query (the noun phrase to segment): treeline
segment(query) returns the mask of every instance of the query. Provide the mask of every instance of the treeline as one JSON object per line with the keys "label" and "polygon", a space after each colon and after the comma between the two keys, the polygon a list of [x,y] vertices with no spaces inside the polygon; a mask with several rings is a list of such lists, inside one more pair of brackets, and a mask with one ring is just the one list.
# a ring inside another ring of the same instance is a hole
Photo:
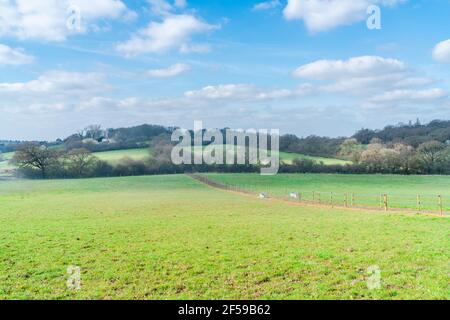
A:
{"label": "treeline", "polygon": [[0,140],[0,153],[4,153],[11,152],[15,151],[17,148],[22,142],[18,141],[12,141]]}
{"label": "treeline", "polygon": [[93,152],[120,150],[139,148],[146,148],[154,141],[160,139],[169,140],[174,128],[146,124],[144,125],[127,128],[109,129],[103,130],[100,125],[92,125],[85,128],[61,141],[61,144],[65,150],[79,149],[83,148]]}
{"label": "treeline", "polygon": [[[129,128],[102,130],[100,126],[93,125],[64,140],[53,143],[24,143],[10,142],[15,148],[16,153],[12,161],[19,169],[18,174],[30,178],[69,178],[102,177],[160,174],[170,174],[192,172],[260,172],[260,165],[174,165],[170,160],[170,154],[173,147],[169,137],[175,128],[147,125]],[[353,164],[343,165],[327,165],[313,160],[295,159],[292,164],[281,163],[280,172],[305,173],[368,173],[413,174],[450,174],[450,121],[435,121],[423,126],[418,121],[414,124],[391,126],[379,131],[361,130],[352,138],[330,138],[313,136],[304,138],[299,138],[293,135],[285,135],[280,138],[280,151],[297,153],[314,156],[333,157],[350,160]],[[120,150],[137,147],[144,148],[152,147],[152,152],[145,160],[122,159],[118,164],[114,165],[96,158],[91,152],[111,150]]]}
{"label": "treeline", "polygon": [[[92,152],[118,150],[147,147],[156,140],[170,140],[171,133],[177,128],[146,124],[140,126],[112,129],[102,129],[100,125],[92,125],[64,139],[53,142],[39,142],[48,146],[57,146],[63,149],[67,150],[84,148]],[[384,144],[400,143],[416,148],[425,142],[436,141],[443,143],[450,143],[450,121],[435,120],[423,126],[418,119],[415,123],[403,124],[388,126],[381,130],[360,129],[352,138],[356,139],[361,145],[367,146],[374,139],[380,139]],[[280,136],[280,152],[298,153],[311,156],[330,157],[339,157],[341,144],[348,138],[343,137],[339,138],[320,137],[318,136],[300,137],[290,134]],[[14,141],[0,141],[0,152],[9,152],[14,151],[24,142]]]}
{"label": "treeline", "polygon": [[367,145],[374,139],[379,139],[384,143],[400,143],[412,146],[412,147],[416,148],[421,144],[426,142],[435,141],[446,143],[450,140],[450,121],[435,120],[423,126],[418,119],[415,123],[403,124],[399,124],[395,126],[388,126],[381,130],[375,130],[363,129],[357,132],[353,137],[363,144]]}
{"label": "treeline", "polygon": [[14,164],[18,167],[17,174],[22,177],[33,179],[53,179],[76,178],[111,177],[166,174],[175,174],[199,172],[220,172],[227,173],[246,172],[251,173],[260,171],[260,166],[244,165],[175,165],[170,161],[170,154],[173,146],[162,142],[152,146],[152,151],[147,159],[141,160],[137,160],[125,157],[118,164],[113,165],[96,157],[88,150],[84,148],[74,149],[67,151],[62,151],[50,148],[37,143],[27,143],[20,145],[11,161]]}
{"label": "treeline", "polygon": [[341,145],[345,140],[345,138],[332,138],[315,136],[311,136],[304,138],[300,138],[294,135],[284,135],[280,137],[280,151],[285,152],[294,153],[298,153],[306,155],[313,156],[333,158],[337,157]]}
{"label": "treeline", "polygon": [[420,144],[416,147],[402,143],[385,143],[377,138],[372,139],[369,145],[362,148],[358,141],[354,138],[345,140],[340,149],[340,155],[354,161],[352,166],[358,171],[362,170],[367,173],[415,174],[450,174],[450,145],[434,140],[428,141]]}
{"label": "treeline", "polygon": [[[36,179],[65,178],[112,177],[129,176],[169,174],[175,174],[199,172],[242,173],[258,173],[262,168],[258,165],[174,165],[170,160],[171,145],[161,144],[152,148],[152,155],[143,160],[136,160],[129,158],[123,158],[118,164],[114,165],[96,158],[91,152],[85,149],[74,149],[67,152],[57,151],[38,144],[23,144],[11,160],[18,166],[18,174],[24,177]],[[422,144],[417,149],[401,144],[386,145],[375,139],[365,150],[353,149],[355,161],[351,164],[343,165],[328,165],[308,159],[295,159],[292,164],[281,163],[279,173],[330,173],[353,174],[371,174],[375,173],[388,174],[450,174],[450,147],[436,141],[432,141]],[[352,144],[356,145],[356,140],[352,141],[346,140],[341,148],[348,152],[351,148]]]}

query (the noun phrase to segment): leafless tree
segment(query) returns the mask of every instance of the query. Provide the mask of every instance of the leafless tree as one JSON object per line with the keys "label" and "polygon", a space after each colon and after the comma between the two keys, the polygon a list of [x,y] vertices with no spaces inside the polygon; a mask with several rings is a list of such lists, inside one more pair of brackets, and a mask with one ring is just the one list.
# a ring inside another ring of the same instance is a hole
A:
{"label": "leafless tree", "polygon": [[12,163],[16,165],[20,168],[30,168],[39,170],[43,179],[47,178],[48,170],[51,166],[57,163],[59,155],[57,151],[48,148],[37,143],[25,143],[20,145],[11,160]]}
{"label": "leafless tree", "polygon": [[97,140],[101,138],[103,134],[103,130],[101,129],[101,125],[93,124],[95,125],[91,125],[85,128],[85,134],[87,138],[89,138]]}
{"label": "leafless tree", "polygon": [[78,149],[74,149],[68,152],[65,157],[68,161],[68,165],[72,172],[78,177],[82,177],[86,175],[91,167],[93,166],[98,159],[92,155],[90,151],[84,148],[80,148]]}
{"label": "leafless tree", "polygon": [[417,150],[420,158],[423,163],[428,170],[431,170],[436,163],[441,160],[441,158],[446,147],[443,143],[436,141],[431,141],[420,144]]}

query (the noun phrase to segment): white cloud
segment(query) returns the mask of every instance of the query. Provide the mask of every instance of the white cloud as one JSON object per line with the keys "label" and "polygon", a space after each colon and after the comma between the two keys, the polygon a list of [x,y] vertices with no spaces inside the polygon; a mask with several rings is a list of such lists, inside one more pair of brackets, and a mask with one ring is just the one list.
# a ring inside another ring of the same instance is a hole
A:
{"label": "white cloud", "polygon": [[151,12],[156,15],[166,15],[170,14],[173,9],[174,9],[172,5],[166,1],[164,0],[148,0],[148,4],[149,2]]}
{"label": "white cloud", "polygon": [[294,71],[294,76],[318,80],[364,76],[370,76],[395,72],[403,72],[408,68],[404,62],[394,59],[388,59],[376,56],[361,56],[348,59],[349,60],[321,60],[302,66]]}
{"label": "white cloud", "polygon": [[162,53],[172,49],[182,50],[190,46],[191,39],[193,35],[208,32],[217,28],[217,27],[202,21],[192,15],[184,14],[179,15],[172,15],[165,17],[162,22],[151,22],[147,28],[141,30],[129,40],[117,46],[117,50],[128,56],[133,56],[146,53]]}
{"label": "white cloud", "polygon": [[212,25],[198,18],[191,13],[184,13],[188,3],[184,0],[175,0],[172,4],[165,0],[148,0],[150,7],[150,11],[161,21],[153,21],[149,23],[147,27],[140,30],[128,40],[117,45],[116,49],[123,54],[127,56],[134,56],[147,53],[163,53],[175,49],[182,53],[205,53],[210,51],[210,46],[206,44],[202,44],[192,43],[192,37],[196,35],[207,33],[218,28],[218,26]]}
{"label": "white cloud", "polygon": [[184,54],[193,53],[208,53],[212,50],[211,49],[210,45],[206,44],[190,44],[184,43],[180,48],[180,52]]}
{"label": "white cloud", "polygon": [[252,102],[272,100],[279,100],[292,98],[306,95],[311,93],[311,88],[306,85],[302,86],[295,90],[281,89],[270,89],[262,88],[249,84],[225,84],[227,85],[207,86],[199,90],[189,91],[185,92],[185,97],[189,99],[200,100],[222,100],[246,102]]}
{"label": "white cloud", "polygon": [[181,74],[190,70],[190,66],[186,64],[184,64],[178,63],[164,69],[156,69],[150,70],[147,72],[148,76],[152,77],[163,78],[173,77]]}
{"label": "white cloud", "polygon": [[186,8],[188,4],[186,0],[174,0],[173,3],[169,3],[168,1],[164,0],[147,0],[148,3],[150,7],[150,10],[153,14],[158,15],[162,15],[162,16],[171,14],[178,9],[178,10],[182,10]]}
{"label": "white cloud", "polygon": [[369,5],[376,4],[386,6],[392,6],[408,0],[321,0],[289,0],[284,10],[284,17],[288,20],[303,20],[309,31],[318,32],[329,30],[339,26],[352,24],[356,22],[364,20],[367,16],[367,9]]}
{"label": "white cloud", "polygon": [[448,97],[448,92],[440,88],[431,88],[433,89],[419,90],[418,91],[412,90],[400,90],[388,91],[381,94],[375,96],[370,99],[370,102],[375,103],[387,103],[406,104],[411,105],[427,103],[431,103]]}
{"label": "white cloud", "polygon": [[315,91],[327,94],[357,98],[362,105],[373,106],[386,105],[395,106],[401,104],[408,104],[413,105],[436,102],[446,97],[446,92],[439,88],[429,88],[437,81],[433,79],[422,75],[417,75],[417,72],[413,70],[403,61],[375,56],[352,57],[347,60],[321,60],[301,66],[293,72],[296,77],[316,82]]}
{"label": "white cloud", "polygon": [[76,108],[82,99],[89,99],[101,93],[108,92],[111,88],[105,83],[103,74],[93,73],[81,73],[61,71],[51,71],[43,74],[34,80],[24,82],[0,83],[0,110],[12,112],[20,112],[21,110],[40,111],[49,111],[53,110],[58,111],[64,110],[68,108]]}
{"label": "white cloud", "polygon": [[[95,1],[87,0],[3,0],[0,3],[0,36],[14,37],[20,39],[34,39],[48,41],[63,41],[71,34],[85,32],[93,24],[99,20],[104,19],[117,19],[123,17],[129,17],[131,12],[121,0],[97,0]],[[72,8],[80,13],[81,23],[79,30],[72,30],[67,26],[69,18],[72,14]]]}
{"label": "white cloud", "polygon": [[385,58],[377,56],[363,56],[359,57],[354,57],[347,60],[320,60],[301,66],[292,73],[296,77],[319,82],[321,91],[332,93],[340,93],[363,96],[386,90],[421,87],[429,85],[435,82],[432,78],[416,75],[414,71],[409,68],[405,62],[395,59]]}
{"label": "white cloud", "polygon": [[441,42],[436,45],[433,50],[433,57],[437,62],[444,63],[450,63],[450,39]]}
{"label": "white cloud", "polygon": [[187,1],[185,0],[175,0],[174,4],[175,6],[175,7],[183,9],[183,8],[187,7]]}
{"label": "white cloud", "polygon": [[278,0],[273,0],[271,1],[261,2],[254,5],[253,10],[256,11],[268,10],[276,8],[280,6],[281,6],[281,2]]}
{"label": "white cloud", "polygon": [[225,85],[207,86],[198,90],[186,91],[182,96],[155,98],[153,99],[141,97],[131,97],[123,99],[114,99],[95,96],[80,103],[80,110],[87,109],[122,110],[142,112],[151,110],[155,112],[177,111],[194,112],[203,112],[211,107],[225,106],[228,104],[235,106],[236,103],[248,105],[275,101],[279,102],[304,96],[309,95],[313,92],[311,87],[307,85],[300,86],[294,90],[284,89],[263,88],[252,84],[223,84]]}
{"label": "white cloud", "polygon": [[33,63],[35,59],[33,56],[26,54],[23,50],[19,48],[15,48],[15,49],[5,45],[1,44],[0,45],[0,65],[21,65]]}
{"label": "white cloud", "polygon": [[96,92],[100,90],[104,90],[106,87],[103,81],[105,76],[97,73],[86,73],[88,74],[60,71],[50,71],[40,76],[35,80],[26,82],[6,83],[0,83],[0,93],[8,93],[10,92],[24,94],[41,94],[45,95],[49,94],[60,95],[73,95],[88,94],[92,92]]}

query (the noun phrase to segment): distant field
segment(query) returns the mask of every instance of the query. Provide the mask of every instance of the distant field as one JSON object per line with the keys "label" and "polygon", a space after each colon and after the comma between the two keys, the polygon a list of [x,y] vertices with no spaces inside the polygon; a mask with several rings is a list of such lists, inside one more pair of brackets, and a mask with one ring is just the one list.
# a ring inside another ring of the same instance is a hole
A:
{"label": "distant field", "polygon": [[316,157],[293,153],[280,152],[280,159],[286,163],[288,164],[292,164],[295,159],[305,159],[312,160],[316,162],[322,162],[326,165],[342,165],[351,164],[351,162],[349,161],[338,159],[330,158]]}
{"label": "distant field", "polygon": [[144,149],[134,149],[124,150],[110,151],[100,152],[94,153],[95,156],[102,160],[115,164],[118,162],[122,159],[126,157],[130,158],[134,160],[143,160],[149,157],[150,155],[150,151],[149,147]]}
{"label": "distant field", "polygon": [[[135,149],[121,150],[98,152],[93,154],[100,159],[108,162],[114,165],[119,163],[122,159],[126,157],[130,158],[134,160],[144,160],[150,156],[151,152],[150,148],[146,148],[142,149]],[[330,165],[339,164],[344,165],[351,162],[342,160],[336,159],[316,157],[312,157],[304,155],[298,154],[280,152],[280,160],[288,164],[292,164],[294,159],[309,159],[318,162],[322,162],[326,165]],[[0,176],[7,174],[7,170],[11,170],[15,168],[7,162],[13,157],[13,153],[7,153],[3,155],[3,162],[0,158]]]}
{"label": "distant field", "polygon": [[[450,257],[450,219],[382,213],[377,214],[324,208],[307,208],[226,193],[205,187],[185,176],[156,176],[148,177],[47,181],[0,181],[0,299],[281,299],[450,299],[448,264]],[[66,288],[67,269],[71,264],[81,268],[81,291],[71,291]],[[381,289],[372,290],[367,287],[368,267],[378,266],[381,271]]]}
{"label": "distant field", "polygon": [[[280,160],[288,164],[292,164],[295,159],[305,159],[312,160],[316,162],[322,162],[326,165],[341,165],[352,164],[350,163],[352,162],[343,160],[331,158],[316,157],[295,153],[279,152]],[[234,146],[228,145],[224,145],[221,147],[223,147],[225,151],[233,151],[233,148],[237,148]],[[198,152],[202,149],[196,148],[194,148],[195,152]]]}
{"label": "distant field", "polygon": [[312,200],[314,191],[316,198],[320,195],[323,202],[329,201],[333,192],[334,202],[343,204],[346,192],[349,202],[352,193],[356,193],[356,202],[363,205],[379,206],[381,194],[389,194],[389,204],[395,208],[417,208],[417,195],[421,195],[421,205],[423,209],[438,210],[438,195],[443,195],[443,207],[450,212],[450,176],[411,176],[389,175],[350,175],[328,174],[281,174],[274,176],[264,176],[257,174],[206,174],[209,178],[229,185],[233,185],[257,192],[269,192],[278,196],[286,196],[291,192],[300,192],[305,200]]}

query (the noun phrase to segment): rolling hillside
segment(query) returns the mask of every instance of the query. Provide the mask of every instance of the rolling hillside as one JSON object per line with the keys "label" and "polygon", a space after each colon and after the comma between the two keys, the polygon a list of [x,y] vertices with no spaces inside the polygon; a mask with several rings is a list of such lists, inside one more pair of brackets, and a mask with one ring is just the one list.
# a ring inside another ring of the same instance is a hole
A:
{"label": "rolling hillside", "polygon": [[[121,159],[126,158],[130,158],[134,160],[144,160],[150,156],[151,152],[150,148],[145,148],[141,149],[133,149],[121,150],[97,152],[93,154],[100,159],[108,162],[114,165],[119,163]],[[322,162],[326,165],[345,165],[351,163],[344,160],[330,158],[316,157],[309,156],[295,153],[280,152],[280,160],[288,164],[292,164],[295,159],[307,159],[312,160],[318,162]],[[9,162],[13,155],[13,152],[3,154],[0,160],[0,176],[6,176],[10,175],[10,171],[15,168]],[[229,149],[228,145],[226,148]]]}
{"label": "rolling hillside", "polygon": [[[297,153],[280,152],[280,161],[284,162],[288,164],[292,164],[295,159],[306,159],[311,160],[317,162],[322,162],[326,165],[343,165],[350,164],[351,162],[339,159],[332,158],[328,158],[309,156]],[[223,145],[225,151],[232,151],[233,146],[227,145]],[[198,148],[196,151],[197,152]]]}
{"label": "rolling hillside", "polygon": [[112,151],[98,152],[93,154],[100,159],[108,162],[112,164],[116,164],[117,163],[122,159],[127,157],[132,159],[135,160],[143,160],[149,157],[151,151],[147,148],[143,149],[138,149],[120,150]]}

